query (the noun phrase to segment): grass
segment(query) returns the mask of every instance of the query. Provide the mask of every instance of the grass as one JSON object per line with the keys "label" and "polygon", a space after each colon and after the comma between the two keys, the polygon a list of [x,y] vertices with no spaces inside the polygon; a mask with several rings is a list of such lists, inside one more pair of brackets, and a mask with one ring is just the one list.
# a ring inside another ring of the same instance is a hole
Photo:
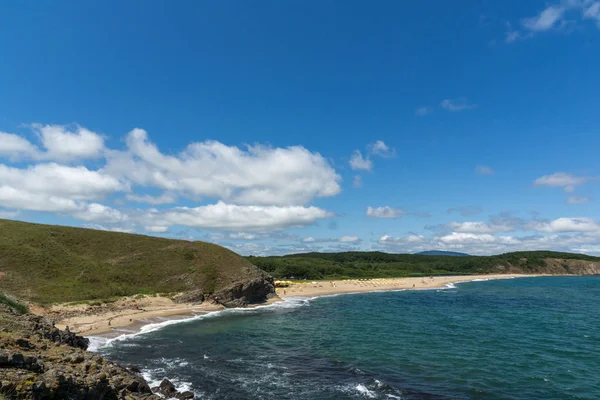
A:
{"label": "grass", "polygon": [[527,273],[542,273],[546,271],[548,259],[589,261],[600,262],[600,258],[579,254],[544,251],[530,251],[528,252],[517,252],[491,256],[470,256],[462,257],[435,255],[393,254],[378,252],[309,253],[267,257],[246,257],[249,261],[266,271],[278,279],[300,278],[313,280],[322,279],[371,278],[382,278],[439,275],[461,275],[495,273],[507,272],[501,268],[510,266],[512,271]]}
{"label": "grass", "polygon": [[[0,294],[0,304],[4,304],[8,306],[18,313],[21,314],[25,314],[29,312],[29,308],[25,305],[14,300],[6,296]],[[0,399],[1,400],[1,396]]]}
{"label": "grass", "polygon": [[85,301],[140,294],[174,293],[191,289],[202,289],[212,292],[232,283],[257,275],[260,271],[244,258],[220,246],[204,242],[193,242],[114,232],[68,227],[36,224],[0,219],[0,291],[17,298],[43,305],[64,302]]}

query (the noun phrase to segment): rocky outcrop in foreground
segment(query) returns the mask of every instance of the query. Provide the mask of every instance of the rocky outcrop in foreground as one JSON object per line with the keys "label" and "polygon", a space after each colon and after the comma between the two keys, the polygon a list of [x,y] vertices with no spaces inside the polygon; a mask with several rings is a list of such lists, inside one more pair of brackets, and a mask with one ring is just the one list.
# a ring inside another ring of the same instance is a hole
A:
{"label": "rocky outcrop in foreground", "polygon": [[[138,399],[157,400],[162,398],[151,389],[135,367],[127,368],[105,359],[97,354],[86,351],[89,342],[86,338],[55,328],[49,320],[33,314],[18,315],[8,307],[0,304],[0,394],[9,399],[102,399],[111,400],[124,399],[133,400]],[[193,399],[193,392],[179,393],[166,379],[155,391],[168,398]]]}

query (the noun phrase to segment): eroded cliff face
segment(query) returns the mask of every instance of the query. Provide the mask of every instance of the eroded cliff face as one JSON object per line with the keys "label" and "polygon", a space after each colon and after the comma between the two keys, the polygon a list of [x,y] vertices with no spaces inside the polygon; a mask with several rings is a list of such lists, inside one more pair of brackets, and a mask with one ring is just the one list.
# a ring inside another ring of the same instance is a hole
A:
{"label": "eroded cliff face", "polygon": [[[504,264],[506,265],[498,265],[494,267],[495,272],[502,273],[534,273],[554,275],[600,275],[600,262],[587,261],[583,260],[549,258],[544,260],[544,265],[526,268],[522,265]],[[523,264],[527,260],[522,260]]]}
{"label": "eroded cliff face", "polygon": [[59,330],[52,325],[51,321],[39,316],[30,314],[18,315],[9,308],[0,303],[0,394],[9,399],[127,399],[132,400],[136,399],[159,400],[137,370],[125,368],[98,355],[87,351],[88,339],[69,332]]}
{"label": "eroded cliff face", "polygon": [[215,293],[212,297],[219,303],[227,307],[242,307],[251,304],[263,303],[275,295],[275,289],[273,277],[261,271],[262,272],[253,277],[242,281],[235,282]]}

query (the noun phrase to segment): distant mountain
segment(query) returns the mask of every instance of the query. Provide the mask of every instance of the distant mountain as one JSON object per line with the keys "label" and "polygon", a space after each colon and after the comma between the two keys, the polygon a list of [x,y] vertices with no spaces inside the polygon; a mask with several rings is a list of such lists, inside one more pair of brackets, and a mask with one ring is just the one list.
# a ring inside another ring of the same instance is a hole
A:
{"label": "distant mountain", "polygon": [[439,251],[434,250],[430,251],[425,251],[414,254],[420,255],[437,256],[459,256],[463,257],[466,256],[470,256],[469,254],[457,252],[445,251]]}

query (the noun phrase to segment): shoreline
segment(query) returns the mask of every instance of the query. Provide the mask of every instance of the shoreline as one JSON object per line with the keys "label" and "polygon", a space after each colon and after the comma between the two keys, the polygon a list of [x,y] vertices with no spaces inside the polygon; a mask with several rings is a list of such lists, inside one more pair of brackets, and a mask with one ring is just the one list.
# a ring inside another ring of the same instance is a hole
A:
{"label": "shoreline", "polygon": [[[221,305],[206,302],[200,303],[175,303],[167,297],[155,296],[134,296],[123,298],[111,304],[99,306],[93,306],[85,304],[53,306],[43,314],[59,316],[58,328],[65,329],[67,325],[72,332],[87,336],[116,337],[124,334],[141,332],[143,326],[169,320],[188,319],[193,317],[227,309]],[[530,275],[522,274],[484,274],[482,275],[465,275],[421,277],[362,279],[298,282],[284,288],[276,288],[277,296],[264,303],[252,305],[246,308],[254,308],[282,302],[289,298],[311,298],[330,295],[403,290],[416,290],[439,289],[451,284],[476,281],[548,276],[541,274]]]}

